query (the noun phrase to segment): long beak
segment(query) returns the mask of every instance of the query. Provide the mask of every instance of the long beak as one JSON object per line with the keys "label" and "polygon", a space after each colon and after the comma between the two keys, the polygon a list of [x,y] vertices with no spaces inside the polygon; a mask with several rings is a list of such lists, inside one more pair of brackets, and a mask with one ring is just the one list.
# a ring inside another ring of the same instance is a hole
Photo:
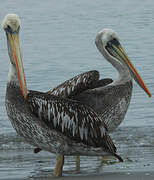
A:
{"label": "long beak", "polygon": [[7,36],[8,47],[8,51],[10,58],[11,63],[16,65],[16,67],[18,75],[20,86],[21,91],[25,99],[26,99],[27,95],[27,86],[25,76],[23,65],[21,53],[19,40],[19,36],[18,32],[13,33],[9,32],[6,32]]}
{"label": "long beak", "polygon": [[143,81],[141,77],[131,62],[128,57],[124,50],[120,44],[121,43],[116,43],[118,44],[112,44],[112,46],[115,52],[114,51],[115,56],[116,54],[118,59],[123,61],[126,64],[130,71],[132,76],[134,79],[138,84],[148,95],[150,97],[152,96],[148,89]]}

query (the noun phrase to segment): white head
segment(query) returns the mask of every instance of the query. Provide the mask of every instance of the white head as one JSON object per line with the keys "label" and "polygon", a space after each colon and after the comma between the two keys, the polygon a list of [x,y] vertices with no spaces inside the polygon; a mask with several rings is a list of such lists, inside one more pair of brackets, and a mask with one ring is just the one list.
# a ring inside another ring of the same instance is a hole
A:
{"label": "white head", "polygon": [[119,41],[119,39],[117,33],[111,29],[104,29],[97,34],[95,42],[97,47],[102,54],[112,65],[116,67],[120,74],[120,77],[124,76],[126,77],[127,75],[131,77],[132,76],[137,83],[141,86],[147,94],[151,97],[151,94],[147,88],[139,74],[129,59],[126,53],[122,47]]}
{"label": "white head", "polygon": [[15,14],[9,14],[7,15],[6,15],[2,23],[2,26],[4,30],[8,28],[10,28],[13,32],[17,32],[21,26],[21,22],[19,16]]}
{"label": "white head", "polygon": [[105,28],[97,34],[96,39],[96,43],[100,38],[102,40],[103,46],[104,48],[108,42],[114,39],[118,40],[119,42],[119,38],[117,33],[111,29]]}

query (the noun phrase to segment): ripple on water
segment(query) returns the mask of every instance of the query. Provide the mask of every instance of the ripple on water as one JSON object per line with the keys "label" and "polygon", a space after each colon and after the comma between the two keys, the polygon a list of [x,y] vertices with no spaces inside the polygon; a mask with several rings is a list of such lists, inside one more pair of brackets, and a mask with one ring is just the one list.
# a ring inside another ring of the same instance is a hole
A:
{"label": "ripple on water", "polygon": [[[74,157],[66,157],[65,160],[64,171],[64,175],[73,176],[93,174],[99,173],[110,172],[124,172],[149,171],[154,169],[154,146],[153,148],[154,137],[151,136],[151,132],[154,128],[146,127],[142,128],[124,127],[119,129],[111,135],[114,140],[117,146],[118,152],[123,158],[125,162],[120,163],[116,160],[111,158],[108,160],[102,162],[101,157],[81,157],[81,171],[77,173],[75,166]],[[2,171],[4,175],[10,168],[13,175],[21,171],[21,175],[25,175],[31,177],[50,177],[54,169],[56,162],[56,155],[43,151],[37,154],[33,154],[33,147],[29,145],[24,143],[21,138],[12,133],[4,136],[0,142],[0,163],[1,161],[0,168],[0,174]],[[131,132],[130,136],[128,134]]]}

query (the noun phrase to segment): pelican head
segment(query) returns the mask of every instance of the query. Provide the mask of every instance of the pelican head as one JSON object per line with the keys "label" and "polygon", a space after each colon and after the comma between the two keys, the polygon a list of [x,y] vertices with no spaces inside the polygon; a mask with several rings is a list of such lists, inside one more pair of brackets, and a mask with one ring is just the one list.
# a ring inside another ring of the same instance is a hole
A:
{"label": "pelican head", "polygon": [[[21,53],[19,39],[19,32],[21,24],[19,16],[15,14],[10,14],[6,15],[2,23],[2,26],[4,30],[6,33],[7,38],[8,52],[10,58],[11,66],[13,69],[11,73],[12,77],[16,77],[18,79],[20,86],[21,91],[24,97],[26,98],[27,94],[27,87],[26,83],[24,70],[23,66]],[[17,77],[14,75],[17,71]]]}
{"label": "pelican head", "polygon": [[96,39],[96,43],[97,41],[97,40],[101,39],[101,41],[103,42],[103,46],[105,49],[105,45],[106,46],[108,42],[112,41],[113,39],[117,39],[115,40],[119,41],[119,38],[117,33],[111,29],[108,29],[106,28],[104,29],[97,34]]}
{"label": "pelican head", "polygon": [[2,26],[5,31],[19,32],[19,31],[21,24],[19,16],[15,14],[10,14],[6,15],[2,23]]}
{"label": "pelican head", "polygon": [[[138,84],[149,96],[150,97],[152,96],[142,79],[137,71],[131,62],[126,53],[122,47],[117,33],[111,29],[103,29],[102,31],[97,34],[95,42],[99,50],[108,61],[110,61],[120,72],[120,68],[126,68],[129,70],[130,74]],[[120,64],[119,68],[118,65],[118,64]]]}

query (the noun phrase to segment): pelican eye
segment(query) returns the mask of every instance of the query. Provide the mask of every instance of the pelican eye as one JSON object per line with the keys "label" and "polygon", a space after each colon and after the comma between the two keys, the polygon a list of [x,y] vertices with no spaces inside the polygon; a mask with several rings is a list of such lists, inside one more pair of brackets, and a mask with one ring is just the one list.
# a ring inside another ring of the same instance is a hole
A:
{"label": "pelican eye", "polygon": [[108,52],[110,55],[114,56],[115,52],[114,47],[113,49],[113,45],[117,47],[118,46],[120,45],[119,41],[115,38],[111,39],[113,40],[108,41],[105,47],[105,48]]}
{"label": "pelican eye", "polygon": [[113,39],[108,42],[108,43],[113,44],[116,46],[119,46],[120,45],[119,41],[115,38],[113,38]]}
{"label": "pelican eye", "polygon": [[8,26],[4,29],[7,30],[5,31],[12,32],[12,27],[11,29],[10,25],[6,25]]}
{"label": "pelican eye", "polygon": [[7,29],[10,29],[11,31],[11,29],[10,25],[7,25]]}

